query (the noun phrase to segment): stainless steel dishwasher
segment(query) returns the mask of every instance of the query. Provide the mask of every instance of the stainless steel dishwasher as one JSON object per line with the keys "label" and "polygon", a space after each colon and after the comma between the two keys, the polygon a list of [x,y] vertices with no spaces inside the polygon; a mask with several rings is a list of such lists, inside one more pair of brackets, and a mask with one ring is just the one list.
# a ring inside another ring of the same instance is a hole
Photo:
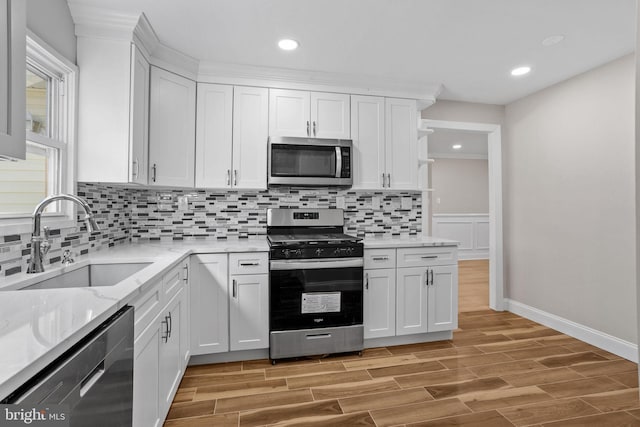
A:
{"label": "stainless steel dishwasher", "polygon": [[133,377],[133,347],[134,309],[126,306],[95,329],[46,368],[2,401],[2,403],[25,405],[43,405],[48,404],[65,405],[68,409],[69,425],[75,427],[98,426],[119,427],[130,427],[132,423]]}

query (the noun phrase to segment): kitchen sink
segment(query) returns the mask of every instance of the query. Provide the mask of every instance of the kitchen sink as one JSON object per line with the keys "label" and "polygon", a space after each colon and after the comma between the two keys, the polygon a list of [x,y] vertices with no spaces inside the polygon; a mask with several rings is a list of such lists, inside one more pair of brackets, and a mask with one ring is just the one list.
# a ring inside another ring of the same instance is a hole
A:
{"label": "kitchen sink", "polygon": [[54,277],[46,279],[32,285],[20,289],[22,290],[45,289],[89,287],[112,286],[141,270],[152,263],[113,263],[111,264],[91,264],[66,272]]}

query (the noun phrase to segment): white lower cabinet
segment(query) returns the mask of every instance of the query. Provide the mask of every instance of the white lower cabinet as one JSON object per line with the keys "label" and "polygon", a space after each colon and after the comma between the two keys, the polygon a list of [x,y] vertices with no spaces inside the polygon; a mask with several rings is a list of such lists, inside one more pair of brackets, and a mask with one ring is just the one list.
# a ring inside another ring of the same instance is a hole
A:
{"label": "white lower cabinet", "polygon": [[452,330],[457,328],[458,299],[457,247],[420,247],[418,248],[374,249],[365,250],[364,259],[365,268],[364,273],[364,319],[365,339],[399,336]]}
{"label": "white lower cabinet", "polygon": [[254,275],[237,275],[231,276],[232,295],[230,300],[229,321],[230,351],[266,348],[269,346],[268,313],[268,274],[256,274]]}
{"label": "white lower cabinet", "polygon": [[[189,356],[185,353],[189,337],[183,333],[189,327],[186,319],[188,286],[185,281],[186,273],[185,264],[180,264],[165,274],[161,283],[151,286],[149,290],[131,302],[136,311],[136,325],[140,324],[134,343],[134,372],[133,427],[161,426],[167,414],[180,382]],[[176,290],[171,292],[168,302],[160,298],[161,310],[156,310],[158,297],[164,293],[159,291],[167,285]],[[152,319],[143,324],[149,317],[147,313],[157,313]],[[181,284],[178,289],[173,288],[177,279]]]}
{"label": "white lower cabinet", "polygon": [[202,254],[192,256],[191,266],[192,270],[192,278],[190,285],[191,349],[191,354],[196,355],[217,353],[229,351],[229,340],[228,294],[227,290],[228,284],[228,254]]}
{"label": "white lower cabinet", "polygon": [[205,254],[193,256],[192,264],[191,297],[191,350],[193,355],[211,354],[232,351],[268,348],[268,253],[255,253]]}
{"label": "white lower cabinet", "polygon": [[395,317],[396,309],[396,272],[395,268],[390,268],[386,269],[368,269],[364,271],[365,277],[364,302],[364,323],[365,327],[364,334],[364,339],[394,336],[396,329],[396,321]]}

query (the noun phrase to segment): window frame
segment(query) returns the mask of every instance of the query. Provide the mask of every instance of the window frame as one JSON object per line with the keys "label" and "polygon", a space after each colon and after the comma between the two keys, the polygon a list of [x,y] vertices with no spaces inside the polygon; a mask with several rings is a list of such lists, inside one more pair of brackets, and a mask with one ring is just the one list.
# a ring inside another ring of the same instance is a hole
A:
{"label": "window frame", "polygon": [[[26,140],[42,144],[46,139],[46,145],[59,149],[58,165],[60,169],[59,180],[59,192],[76,194],[76,133],[77,111],[77,89],[78,67],[29,30],[27,28],[26,47],[26,61],[28,65],[49,74],[53,74],[61,80],[56,86],[60,93],[52,94],[51,99],[57,101],[56,105],[52,106],[49,121],[50,130],[56,127],[56,135],[51,134],[47,137],[28,131],[26,133]],[[7,235],[28,233],[32,231],[32,213],[19,214],[13,213],[0,214],[0,235]],[[58,212],[51,214],[43,214],[42,225],[46,225],[51,228],[67,228],[76,226],[76,208],[73,204],[62,203]],[[52,126],[54,119],[58,126]]]}

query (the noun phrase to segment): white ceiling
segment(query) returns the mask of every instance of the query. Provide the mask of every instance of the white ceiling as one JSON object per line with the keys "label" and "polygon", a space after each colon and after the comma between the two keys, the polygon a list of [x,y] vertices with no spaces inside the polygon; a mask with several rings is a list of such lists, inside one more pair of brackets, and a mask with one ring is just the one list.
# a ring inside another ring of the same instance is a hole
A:
{"label": "white ceiling", "polygon": [[[180,0],[67,0],[71,3],[87,4],[119,11],[137,13],[144,12],[163,44],[206,62],[328,72],[388,79],[397,82],[426,85],[443,84],[443,90],[438,99],[504,104],[634,51],[635,47],[635,0]],[[275,43],[284,36],[300,41],[300,48],[293,52],[280,52]],[[513,78],[508,74],[512,67],[528,64],[534,69],[527,77]],[[562,35],[566,38],[559,44],[543,47],[542,40],[551,35]]]}
{"label": "white ceiling", "polygon": [[[434,129],[434,132],[428,136],[428,154],[430,158],[448,157],[455,158],[487,158],[488,154],[488,133],[446,129]],[[462,147],[456,150],[451,147],[456,144],[460,144]]]}

